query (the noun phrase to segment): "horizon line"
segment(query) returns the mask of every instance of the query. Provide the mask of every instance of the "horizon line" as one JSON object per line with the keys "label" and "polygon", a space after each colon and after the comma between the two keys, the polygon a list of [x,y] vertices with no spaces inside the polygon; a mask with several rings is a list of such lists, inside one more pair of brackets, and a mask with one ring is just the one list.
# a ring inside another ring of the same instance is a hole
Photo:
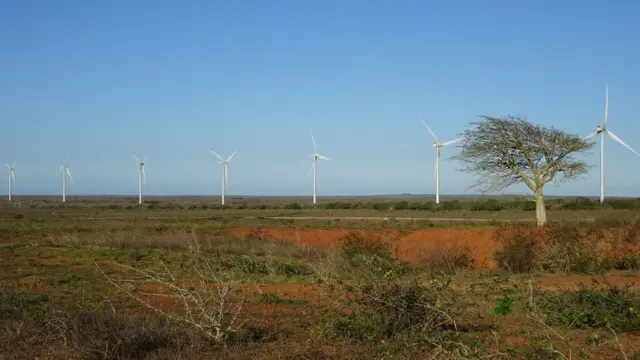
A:
{"label": "horizon line", "polygon": [[[318,199],[325,199],[348,198],[352,199],[365,198],[374,198],[385,197],[402,198],[431,197],[435,198],[435,194],[422,194],[402,193],[400,194],[378,194],[356,195],[326,195],[318,196]],[[511,193],[505,194],[454,194],[440,195],[441,198],[470,198],[515,197],[526,197],[533,196],[533,194]],[[167,198],[220,198],[221,194],[162,194],[144,195],[143,193],[143,198],[158,198],[162,197]],[[240,198],[311,198],[311,195],[262,195],[224,194],[227,199]],[[137,198],[138,194],[66,194],[66,197],[82,198],[103,197]],[[62,194],[15,194],[14,192],[13,197],[31,198],[46,197],[60,197]],[[574,198],[578,197],[595,198],[599,198],[599,195],[545,195],[545,198]],[[609,196],[606,198],[640,198],[637,196],[625,195],[623,196]]]}

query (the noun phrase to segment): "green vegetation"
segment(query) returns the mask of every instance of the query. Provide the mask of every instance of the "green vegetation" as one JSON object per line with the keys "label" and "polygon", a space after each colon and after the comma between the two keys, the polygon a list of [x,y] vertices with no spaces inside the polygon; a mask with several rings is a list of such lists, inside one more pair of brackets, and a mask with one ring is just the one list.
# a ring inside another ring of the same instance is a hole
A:
{"label": "green vegetation", "polygon": [[[56,200],[20,200],[9,203],[5,200],[0,200],[0,208],[9,210],[32,209],[64,209],[127,210],[134,213],[146,213],[151,212],[160,214],[164,211],[170,211],[172,215],[180,215],[175,211],[197,212],[217,210],[374,210],[378,212],[401,211],[450,212],[455,211],[488,212],[505,211],[535,211],[535,200],[523,197],[505,196],[498,198],[470,197],[466,199],[442,200],[437,204],[433,201],[420,200],[417,196],[409,200],[321,200],[315,205],[305,200],[288,201],[284,199],[265,200],[257,199],[228,198],[226,205],[221,205],[215,199],[197,198],[190,200],[175,199],[157,200],[146,200],[141,207],[137,205],[137,199],[104,199],[96,200],[79,198],[63,204]],[[579,197],[554,198],[545,199],[546,210],[600,210],[604,209],[623,210],[640,210],[640,198],[607,198],[602,205],[597,198]],[[14,219],[20,219],[25,215],[18,212]],[[84,215],[97,215],[84,213]],[[20,206],[15,205],[18,201]]]}

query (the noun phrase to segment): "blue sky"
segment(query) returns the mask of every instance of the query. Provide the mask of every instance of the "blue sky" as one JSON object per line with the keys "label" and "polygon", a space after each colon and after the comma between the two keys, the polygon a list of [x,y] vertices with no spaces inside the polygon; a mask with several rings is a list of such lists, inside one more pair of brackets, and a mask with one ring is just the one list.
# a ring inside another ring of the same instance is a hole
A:
{"label": "blue sky", "polygon": [[[605,80],[610,86],[610,128],[640,152],[640,63],[638,3],[588,0],[532,1],[407,1],[293,1],[155,1],[7,0],[0,2],[0,159],[3,163],[16,160],[17,194],[56,194],[60,192],[59,168],[69,150],[69,163],[75,184],[69,184],[69,194],[134,194],[137,190],[137,170],[131,153],[147,157],[147,194],[220,194],[220,166],[207,148],[226,156],[239,149],[229,166],[230,194],[299,195],[311,193],[309,127],[313,130],[320,152],[333,160],[318,163],[318,191],[320,195],[353,195],[434,192],[432,140],[418,119],[422,116],[442,140],[451,139],[479,114],[496,115],[516,114],[584,136],[602,121]],[[606,195],[640,196],[640,159],[613,141],[605,141]],[[466,194],[473,177],[457,171],[458,164],[444,161],[441,168],[442,194]],[[547,194],[598,195],[598,170],[596,166],[584,179],[562,186],[548,186]],[[597,166],[598,155],[595,149],[585,160]],[[455,147],[442,150],[444,160],[455,153]],[[519,185],[506,192],[525,192]],[[0,186],[6,185],[6,176],[0,177]]]}

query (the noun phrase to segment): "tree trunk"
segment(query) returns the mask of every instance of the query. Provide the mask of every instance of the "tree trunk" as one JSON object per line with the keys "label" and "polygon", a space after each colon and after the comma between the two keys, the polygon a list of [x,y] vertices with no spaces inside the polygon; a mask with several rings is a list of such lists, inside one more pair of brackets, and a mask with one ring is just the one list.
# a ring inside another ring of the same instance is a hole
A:
{"label": "tree trunk", "polygon": [[544,200],[543,191],[542,186],[535,191],[536,213],[537,226],[544,226],[546,223],[546,210]]}

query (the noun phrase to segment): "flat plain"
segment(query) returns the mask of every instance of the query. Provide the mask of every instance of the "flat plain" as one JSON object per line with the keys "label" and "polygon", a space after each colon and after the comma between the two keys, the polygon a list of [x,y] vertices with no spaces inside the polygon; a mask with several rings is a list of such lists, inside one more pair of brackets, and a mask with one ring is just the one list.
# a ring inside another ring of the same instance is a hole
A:
{"label": "flat plain", "polygon": [[306,198],[230,197],[223,208],[214,197],[148,197],[140,207],[132,197],[72,197],[64,204],[56,197],[16,197],[14,202],[0,201],[0,353],[4,359],[311,359],[625,359],[640,358],[640,220],[640,202],[636,199],[609,199],[604,205],[591,198],[547,198],[549,226],[534,228],[533,202],[523,197],[445,197],[438,206],[425,196],[322,198],[316,206]]}

